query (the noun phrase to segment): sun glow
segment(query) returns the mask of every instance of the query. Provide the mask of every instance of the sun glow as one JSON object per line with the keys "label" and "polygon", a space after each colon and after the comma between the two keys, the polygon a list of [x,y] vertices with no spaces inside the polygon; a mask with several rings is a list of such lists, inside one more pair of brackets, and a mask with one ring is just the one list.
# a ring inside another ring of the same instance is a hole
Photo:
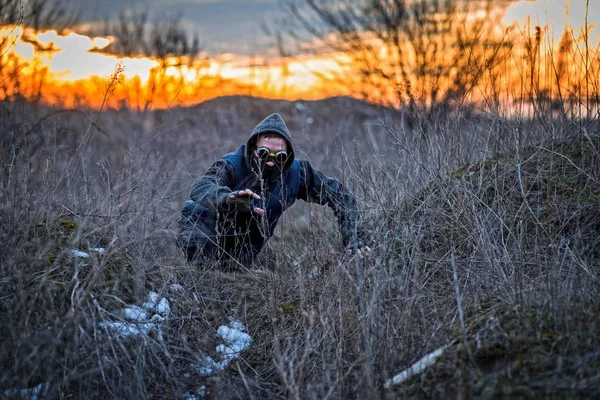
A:
{"label": "sun glow", "polygon": [[[88,106],[93,108],[126,106],[139,109],[192,105],[207,99],[223,95],[244,94],[292,99],[298,98],[313,99],[325,97],[328,93],[321,90],[317,79],[300,59],[288,61],[283,65],[281,61],[237,56],[232,54],[225,54],[211,60],[205,59],[187,63],[173,57],[162,60],[150,57],[121,57],[103,51],[114,40],[110,37],[91,37],[72,32],[63,35],[53,30],[36,33],[29,29],[18,27],[1,27],[0,32],[0,49],[3,55],[0,59],[0,99],[13,97],[17,94],[26,98],[39,100],[47,104],[67,107]],[[315,59],[310,62],[320,64],[323,70],[335,67],[324,56],[321,61]]]}
{"label": "sun glow", "polygon": [[[516,30],[493,33],[506,40],[500,47],[484,46],[467,49],[482,64],[461,69],[456,65],[457,59],[467,54],[452,48],[425,58],[411,50],[409,42],[402,51],[402,60],[407,68],[400,76],[397,64],[390,60],[398,56],[397,49],[392,48],[375,35],[363,34],[365,44],[352,54],[314,54],[291,57],[244,56],[227,54],[190,60],[172,57],[123,57],[107,52],[113,37],[93,37],[74,32],[60,33],[53,30],[37,32],[25,27],[0,26],[0,100],[22,98],[62,107],[154,109],[192,105],[217,96],[244,94],[271,98],[312,100],[337,95],[357,96],[375,102],[394,105],[412,100],[435,101],[450,93],[449,97],[461,103],[513,104],[520,99],[535,95],[548,101],[583,98],[598,102],[600,87],[600,59],[596,29],[592,29],[589,50],[581,39],[588,33],[581,30],[580,12],[571,14],[573,22],[571,34],[556,37],[555,25],[540,26],[532,17],[521,19],[520,7],[528,10],[528,2],[517,2],[508,12]],[[370,82],[366,83],[362,62],[378,71],[381,75],[368,75]],[[468,86],[474,75],[478,75],[476,83],[463,92],[456,91],[457,85]],[[490,67],[485,63],[493,57],[500,61]],[[432,100],[431,92],[439,96]],[[436,38],[428,40],[435,45]]]}

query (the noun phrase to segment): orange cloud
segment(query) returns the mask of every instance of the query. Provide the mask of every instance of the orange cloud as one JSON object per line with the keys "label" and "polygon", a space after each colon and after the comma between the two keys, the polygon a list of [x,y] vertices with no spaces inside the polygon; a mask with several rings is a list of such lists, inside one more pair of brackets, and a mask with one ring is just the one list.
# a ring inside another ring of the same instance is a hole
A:
{"label": "orange cloud", "polygon": [[[163,108],[175,105],[191,105],[213,97],[235,94],[250,94],[270,97],[291,98],[317,98],[324,97],[319,88],[319,82],[300,60],[289,61],[284,66],[280,60],[270,60],[225,54],[213,60],[202,60],[188,64],[176,59],[159,60],[149,57],[122,57],[102,52],[114,40],[110,37],[91,37],[71,32],[63,35],[53,30],[36,33],[26,28],[2,27],[0,31],[0,38],[5,38],[2,50],[7,56],[0,61],[0,76],[4,76],[4,90],[0,90],[0,99],[18,95],[40,100],[48,104],[70,107],[83,106],[98,107],[102,105],[112,107],[128,106],[134,108]],[[317,64],[322,63],[321,69],[333,67],[326,58],[309,60],[313,67],[318,68]],[[115,76],[117,64],[120,68]]]}
{"label": "orange cloud", "polygon": [[[370,100],[389,104],[398,102],[406,85],[414,90],[431,84],[443,92],[455,82],[431,81],[414,74],[396,87],[386,81],[382,92],[370,91],[355,71],[351,57],[340,54],[303,55],[294,57],[252,57],[225,53],[211,59],[187,60],[172,58],[161,60],[150,57],[121,57],[104,51],[114,39],[110,37],[92,37],[72,32],[60,34],[52,30],[37,33],[27,28],[6,26],[0,28],[0,99],[21,97],[63,107],[103,107],[145,109],[192,105],[217,96],[241,94],[288,99],[317,99],[335,95],[367,95]],[[594,49],[590,54],[590,59],[582,60],[581,43],[576,37],[568,43],[563,41],[561,50],[543,37],[536,52],[534,74],[528,74],[532,59],[527,49],[535,35],[535,27],[517,29],[517,35],[509,38],[510,46],[500,49],[502,62],[492,70],[485,71],[477,86],[472,88],[466,101],[480,102],[500,100],[509,103],[531,92],[548,97],[594,97],[599,92],[600,58]],[[372,38],[371,47],[381,46],[381,53],[377,58],[385,61],[386,47]],[[444,65],[452,65],[452,54],[439,54]],[[587,80],[591,85],[586,86],[581,83]],[[329,80],[322,77],[337,77]],[[380,68],[391,68],[382,64]]]}

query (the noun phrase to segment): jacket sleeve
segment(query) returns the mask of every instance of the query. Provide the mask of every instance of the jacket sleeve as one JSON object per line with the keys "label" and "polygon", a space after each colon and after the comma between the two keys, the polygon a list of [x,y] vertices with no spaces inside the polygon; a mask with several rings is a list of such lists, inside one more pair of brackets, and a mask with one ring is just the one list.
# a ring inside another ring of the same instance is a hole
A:
{"label": "jacket sleeve", "polygon": [[303,160],[299,160],[301,166],[300,170],[301,180],[298,196],[298,198],[311,203],[316,203],[322,205],[328,205],[333,211],[338,221],[344,245],[351,248],[359,247],[359,241],[363,239],[363,233],[361,229],[360,213],[358,207],[357,202],[353,194],[338,180],[328,176],[312,167],[308,161]]}
{"label": "jacket sleeve", "polygon": [[191,199],[195,202],[203,206],[212,210],[221,210],[227,206],[227,195],[232,191],[231,187],[234,181],[234,170],[230,163],[222,159],[215,162],[202,177],[193,184],[191,190]]}

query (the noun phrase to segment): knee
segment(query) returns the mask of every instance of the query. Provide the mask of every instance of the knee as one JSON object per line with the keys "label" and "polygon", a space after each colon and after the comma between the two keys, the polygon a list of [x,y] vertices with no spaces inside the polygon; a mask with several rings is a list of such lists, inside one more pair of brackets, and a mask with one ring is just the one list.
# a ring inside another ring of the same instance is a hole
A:
{"label": "knee", "polygon": [[180,242],[180,247],[184,253],[188,262],[196,261],[200,259],[214,259],[218,258],[217,250],[217,246],[208,238],[194,238],[196,239],[184,242]]}

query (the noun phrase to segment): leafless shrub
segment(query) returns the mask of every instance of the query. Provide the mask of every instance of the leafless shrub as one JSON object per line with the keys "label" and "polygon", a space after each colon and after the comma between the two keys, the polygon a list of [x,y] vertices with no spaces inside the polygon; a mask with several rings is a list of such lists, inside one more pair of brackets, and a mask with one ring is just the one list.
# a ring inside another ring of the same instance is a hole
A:
{"label": "leafless shrub", "polygon": [[[103,28],[96,33],[103,35],[111,35],[115,40],[104,51],[122,55],[131,56],[142,55],[155,58],[159,63],[159,67],[153,68],[146,86],[150,88],[142,108],[145,110],[152,106],[153,101],[157,96],[164,103],[170,104],[176,99],[167,97],[179,93],[186,83],[184,79],[184,66],[187,72],[194,71],[198,74],[206,65],[200,58],[200,38],[195,34],[190,34],[183,24],[183,20],[181,14],[173,14],[166,16],[157,16],[151,20],[148,9],[139,12],[125,11],[120,12],[117,21],[106,21]],[[174,78],[167,75],[168,69],[178,71],[178,77]]]}
{"label": "leafless shrub", "polygon": [[[485,1],[477,3],[453,0],[435,1],[327,1],[323,2],[307,1],[282,1],[287,14],[282,29],[293,42],[300,46],[314,42],[318,52],[328,51],[335,55],[343,54],[345,58],[338,59],[343,69],[351,71],[356,80],[354,87],[360,88],[360,95],[369,100],[386,101],[390,104],[403,106],[426,105],[433,108],[463,103],[487,73],[495,72],[504,47],[509,46],[507,31],[498,35],[497,30],[505,3]],[[324,74],[324,78],[330,78],[332,85],[336,82],[347,85],[340,76]],[[324,71],[314,71],[318,74]]]}
{"label": "leafless shrub", "polygon": [[79,21],[79,15],[72,11],[72,0],[0,0],[0,25],[4,26],[9,25],[24,25],[35,29],[36,31],[44,29],[55,29],[59,32],[72,27]]}

